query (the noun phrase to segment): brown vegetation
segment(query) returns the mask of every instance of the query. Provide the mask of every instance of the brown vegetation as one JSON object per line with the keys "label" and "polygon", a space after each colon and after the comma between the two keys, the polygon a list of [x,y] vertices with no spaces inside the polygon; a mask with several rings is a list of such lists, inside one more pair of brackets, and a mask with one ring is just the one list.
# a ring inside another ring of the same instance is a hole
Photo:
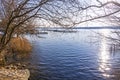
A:
{"label": "brown vegetation", "polygon": [[9,46],[13,53],[27,53],[31,51],[32,49],[32,47],[30,43],[27,39],[19,37],[16,37],[12,38],[9,44]]}
{"label": "brown vegetation", "polygon": [[20,37],[13,37],[10,42],[1,53],[0,56],[0,65],[5,65],[10,63],[14,63],[15,61],[23,59],[29,57],[29,54],[27,53],[30,53],[32,49],[32,47],[30,43],[27,39]]}

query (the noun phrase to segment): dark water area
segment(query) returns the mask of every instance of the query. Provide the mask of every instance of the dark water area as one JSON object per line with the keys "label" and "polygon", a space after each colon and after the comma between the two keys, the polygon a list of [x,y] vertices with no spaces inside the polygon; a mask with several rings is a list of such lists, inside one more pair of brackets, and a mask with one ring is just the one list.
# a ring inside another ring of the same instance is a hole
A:
{"label": "dark water area", "polygon": [[40,38],[27,36],[27,37],[31,42],[33,46],[33,50],[30,56],[29,63],[29,65],[28,65],[31,72],[31,75],[30,80],[120,80],[120,51],[118,50],[113,52],[111,49],[111,44],[114,44],[111,41],[106,39],[105,36],[110,36],[117,37],[110,32],[115,30],[104,29],[100,29],[96,30],[92,29],[81,29],[74,33],[65,33],[48,31],[48,34],[44,35],[39,34],[38,36],[42,37]]}

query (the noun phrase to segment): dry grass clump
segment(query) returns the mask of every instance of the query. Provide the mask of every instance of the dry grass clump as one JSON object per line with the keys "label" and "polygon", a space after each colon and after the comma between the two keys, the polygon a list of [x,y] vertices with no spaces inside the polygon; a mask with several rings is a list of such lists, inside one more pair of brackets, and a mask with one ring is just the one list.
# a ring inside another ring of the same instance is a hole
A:
{"label": "dry grass clump", "polygon": [[9,45],[12,51],[14,52],[23,53],[27,53],[31,51],[32,49],[32,47],[30,43],[27,39],[19,37],[14,37],[16,38],[12,38],[10,42],[10,45]]}

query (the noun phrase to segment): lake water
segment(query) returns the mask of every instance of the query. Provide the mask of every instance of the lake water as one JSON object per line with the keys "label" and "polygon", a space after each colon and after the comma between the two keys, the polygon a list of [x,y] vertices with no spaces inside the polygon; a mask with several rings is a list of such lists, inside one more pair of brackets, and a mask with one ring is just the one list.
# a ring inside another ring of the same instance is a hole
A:
{"label": "lake water", "polygon": [[111,44],[115,44],[111,41],[106,39],[105,36],[110,36],[117,37],[110,32],[115,30],[107,29],[81,29],[76,31],[79,31],[75,33],[67,33],[55,32],[49,31],[48,34],[44,35],[40,34],[39,36],[42,38],[32,37],[27,37],[31,42],[33,46],[33,50],[30,56],[29,63],[29,68],[31,71],[31,79],[29,80],[120,80],[120,52],[119,50],[113,51],[114,49],[115,48],[111,46]]}

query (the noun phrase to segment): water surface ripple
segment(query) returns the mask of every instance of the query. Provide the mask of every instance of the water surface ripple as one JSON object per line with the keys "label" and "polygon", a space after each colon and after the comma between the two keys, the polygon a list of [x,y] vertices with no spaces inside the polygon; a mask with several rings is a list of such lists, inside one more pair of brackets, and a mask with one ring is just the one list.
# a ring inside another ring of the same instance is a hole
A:
{"label": "water surface ripple", "polygon": [[[120,52],[118,51],[115,53],[110,53],[108,42],[106,39],[102,38],[100,38],[102,37],[94,32],[99,32],[105,35],[111,34],[109,29],[104,31],[100,29],[101,30],[86,30],[82,29],[84,30],[78,30],[78,32],[76,33],[68,33],[52,32],[48,32],[48,34],[46,35],[41,35],[39,36],[43,36],[46,38],[41,38],[33,39],[29,38],[31,41],[33,45],[33,52],[31,53],[30,66],[29,64],[31,71],[31,80],[120,80]],[[109,32],[104,32],[107,31]]]}

